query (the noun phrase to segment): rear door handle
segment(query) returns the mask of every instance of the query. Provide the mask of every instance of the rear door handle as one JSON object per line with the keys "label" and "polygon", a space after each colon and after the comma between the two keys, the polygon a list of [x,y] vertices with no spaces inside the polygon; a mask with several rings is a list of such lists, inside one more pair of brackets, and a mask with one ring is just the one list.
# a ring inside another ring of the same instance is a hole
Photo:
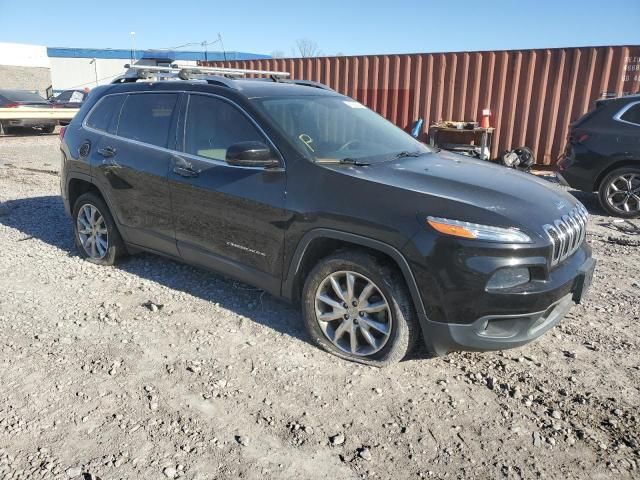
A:
{"label": "rear door handle", "polygon": [[111,147],[103,147],[99,149],[98,148],[98,153],[101,155],[106,158],[110,158],[115,156],[116,152],[115,148]]}
{"label": "rear door handle", "polygon": [[200,172],[192,169],[184,167],[176,166],[172,171],[178,175],[189,178],[198,177]]}

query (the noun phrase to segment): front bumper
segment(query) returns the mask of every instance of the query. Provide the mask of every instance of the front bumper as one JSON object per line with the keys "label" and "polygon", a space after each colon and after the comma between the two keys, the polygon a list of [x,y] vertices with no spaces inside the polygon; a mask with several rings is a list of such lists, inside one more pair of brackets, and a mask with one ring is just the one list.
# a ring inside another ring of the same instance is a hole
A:
{"label": "front bumper", "polygon": [[569,293],[551,305],[544,311],[526,314],[489,316],[479,318],[471,324],[449,324],[431,321],[425,317],[421,319],[423,326],[428,332],[428,336],[425,340],[429,351],[439,355],[444,355],[450,352],[459,350],[472,351],[482,351],[499,350],[519,347],[536,339],[559,323],[566,314],[574,306],[573,294]]}
{"label": "front bumper", "polygon": [[566,285],[552,292],[547,292],[545,297],[550,298],[561,292],[561,297],[553,301],[545,310],[528,313],[519,313],[482,316],[469,324],[457,324],[432,321],[422,314],[420,318],[427,348],[437,355],[444,355],[452,351],[462,350],[471,351],[480,351],[499,350],[519,347],[536,339],[559,323],[574,305],[583,301],[589,289],[596,262],[589,256],[576,272],[575,278],[570,282],[570,287],[567,292]]}
{"label": "front bumper", "polygon": [[[411,260],[410,264],[421,300],[417,308],[426,346],[432,352],[441,355],[458,350],[497,350],[517,347],[534,340],[557,324],[576,302],[582,301],[584,291],[588,289],[595,264],[589,245],[585,242],[568,258],[553,268],[549,265],[550,247],[533,245],[513,249],[468,241],[442,238],[430,243],[426,235],[419,233],[405,250]],[[516,266],[529,268],[531,279],[528,283],[513,287],[490,290],[486,288],[487,282],[498,269]]]}

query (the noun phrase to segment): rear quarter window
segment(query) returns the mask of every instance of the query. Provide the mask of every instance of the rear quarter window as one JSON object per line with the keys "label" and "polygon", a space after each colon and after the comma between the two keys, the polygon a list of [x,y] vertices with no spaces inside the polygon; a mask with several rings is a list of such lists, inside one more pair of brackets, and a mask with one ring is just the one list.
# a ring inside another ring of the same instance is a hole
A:
{"label": "rear quarter window", "polygon": [[164,148],[167,148],[169,132],[172,124],[173,113],[178,99],[178,94],[168,93],[149,93],[145,94],[132,94],[128,95],[121,112],[117,132],[119,136]]}
{"label": "rear quarter window", "polygon": [[123,95],[113,95],[111,96],[107,96],[100,100],[92,110],[87,118],[86,123],[87,126],[98,130],[110,133],[115,133],[119,115],[125,96]]}
{"label": "rear quarter window", "polygon": [[640,126],[640,103],[636,103],[627,109],[619,118],[624,121],[635,124]]}

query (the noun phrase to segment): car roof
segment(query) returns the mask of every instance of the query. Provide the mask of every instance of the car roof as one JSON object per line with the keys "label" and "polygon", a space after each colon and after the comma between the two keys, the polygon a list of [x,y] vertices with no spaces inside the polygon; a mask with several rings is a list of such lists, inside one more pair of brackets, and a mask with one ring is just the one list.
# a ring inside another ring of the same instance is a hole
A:
{"label": "car roof", "polygon": [[[212,91],[220,92],[220,88],[228,88],[230,93],[234,92],[248,98],[297,96],[341,96],[340,94],[320,84],[316,86],[295,84],[296,80],[286,80],[274,81],[270,79],[233,79],[214,76],[206,79],[196,80],[139,80],[135,82],[127,82],[111,85],[114,89],[108,90],[117,92],[155,90],[165,88],[169,90]],[[299,81],[306,84],[306,81]]]}
{"label": "car roof", "polygon": [[232,81],[238,91],[243,93],[250,98],[263,97],[286,96],[311,95],[334,96],[339,94],[331,90],[321,88],[314,86],[294,84],[289,81],[275,81],[268,79],[238,79]]}
{"label": "car roof", "polygon": [[11,89],[0,89],[0,95],[10,100],[23,101],[26,97],[32,100],[45,100],[40,95],[32,91],[27,90]]}

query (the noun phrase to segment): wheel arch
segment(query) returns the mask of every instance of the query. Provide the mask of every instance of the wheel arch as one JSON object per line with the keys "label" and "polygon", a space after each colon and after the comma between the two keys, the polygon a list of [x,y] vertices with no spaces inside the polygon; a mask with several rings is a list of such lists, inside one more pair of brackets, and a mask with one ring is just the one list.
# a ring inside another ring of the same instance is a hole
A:
{"label": "wheel arch", "polygon": [[94,192],[106,201],[105,197],[97,186],[92,182],[90,177],[79,174],[77,175],[73,175],[68,178],[67,185],[67,198],[69,202],[70,208],[72,210],[78,198],[85,193]]}
{"label": "wheel arch", "polygon": [[394,247],[384,242],[355,234],[323,228],[319,228],[307,232],[298,243],[287,270],[287,276],[282,285],[282,296],[297,303],[300,298],[306,274],[316,265],[319,260],[336,251],[345,248],[356,248],[366,250],[391,261],[400,271],[406,283],[416,310],[420,314],[425,314],[425,309],[414,276],[404,255]]}
{"label": "wheel arch", "polygon": [[94,182],[91,176],[78,172],[74,172],[67,177],[66,195],[67,193],[66,201],[69,206],[69,214],[71,214],[75,203],[78,197],[83,194],[89,192],[93,192],[100,196],[107,206],[116,224],[120,230],[121,234],[125,238],[124,234],[122,232],[122,228],[115,210],[107,192],[103,192],[101,188]]}
{"label": "wheel arch", "polygon": [[632,159],[622,160],[615,162],[604,169],[597,177],[594,186],[593,191],[599,191],[601,185],[603,181],[609,173],[620,168],[627,167],[631,167],[640,168],[640,158],[636,159],[637,160]]}

